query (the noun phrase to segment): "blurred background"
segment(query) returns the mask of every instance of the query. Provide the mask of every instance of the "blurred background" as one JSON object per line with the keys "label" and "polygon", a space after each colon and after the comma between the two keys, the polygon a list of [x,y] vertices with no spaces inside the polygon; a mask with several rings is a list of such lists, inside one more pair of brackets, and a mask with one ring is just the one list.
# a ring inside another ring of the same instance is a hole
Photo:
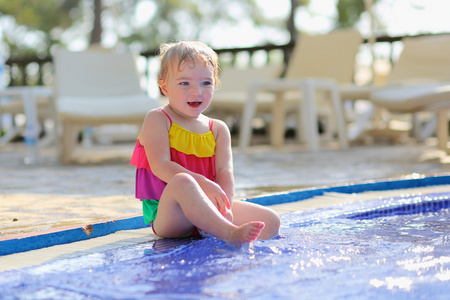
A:
{"label": "blurred background", "polygon": [[[450,8],[450,1],[432,0],[271,0],[216,0],[212,1],[184,0],[17,0],[0,0],[0,55],[4,61],[37,58],[37,63],[51,56],[55,46],[63,45],[71,50],[79,51],[86,49],[89,45],[96,44],[109,48],[127,47],[137,52],[154,54],[155,50],[162,42],[182,40],[201,40],[216,49],[247,47],[269,45],[284,45],[294,42],[298,32],[312,33],[326,33],[338,28],[355,27],[366,37],[400,36],[450,32],[450,19],[448,15]],[[17,78],[5,78],[7,85],[34,84],[38,73],[43,73],[43,84],[51,84],[50,65],[41,70],[37,64],[13,66],[14,70],[5,73]],[[376,50],[378,59],[390,59],[390,48],[381,45]],[[367,54],[359,56],[359,62],[363,64],[371,64],[371,57]],[[19,69],[25,67],[28,79],[24,83]],[[374,17],[372,23],[368,9],[368,2],[373,2],[370,8]],[[394,55],[401,50],[394,48]]]}
{"label": "blurred background", "polygon": [[[201,40],[215,48],[245,47],[268,44],[285,44],[296,37],[296,31],[311,33],[325,33],[337,28],[348,27],[357,27],[366,38],[370,35],[370,18],[364,0],[222,0],[207,1],[187,0],[182,1],[170,0],[13,0],[0,0],[0,22],[1,52],[4,58],[31,55],[42,57],[49,55],[54,45],[64,45],[73,50],[82,50],[87,48],[89,44],[98,43],[106,47],[127,46],[141,52],[157,48],[160,43],[172,40]],[[376,36],[386,35],[391,36],[446,32],[450,31],[450,21],[448,14],[450,7],[449,1],[433,0],[373,0]]]}
{"label": "blurred background", "polygon": [[[434,0],[218,0],[209,1],[187,0],[0,0],[0,61],[4,62],[4,72],[1,76],[0,86],[52,86],[54,82],[53,56],[58,46],[74,51],[82,51],[95,46],[119,50],[130,50],[139,54],[138,66],[142,76],[141,85],[152,98],[160,97],[156,81],[156,75],[158,71],[157,50],[161,43],[183,40],[200,40],[217,50],[222,68],[229,66],[241,68],[256,67],[268,64],[286,65],[296,41],[301,38],[301,34],[323,34],[345,28],[356,28],[365,38],[356,57],[354,81],[357,85],[375,84],[382,85],[402,50],[402,37],[411,36],[450,33],[450,1]],[[16,123],[24,123],[19,113]],[[135,138],[136,129],[127,136]],[[3,128],[12,122],[3,120]]]}

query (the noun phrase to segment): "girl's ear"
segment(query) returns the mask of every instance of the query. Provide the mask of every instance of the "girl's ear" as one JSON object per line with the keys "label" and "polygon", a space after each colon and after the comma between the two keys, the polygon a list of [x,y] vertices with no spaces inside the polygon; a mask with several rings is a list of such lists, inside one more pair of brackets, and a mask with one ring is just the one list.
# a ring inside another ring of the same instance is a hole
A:
{"label": "girl's ear", "polygon": [[164,80],[159,80],[159,86],[162,93],[166,96],[168,96],[167,84],[166,83]]}

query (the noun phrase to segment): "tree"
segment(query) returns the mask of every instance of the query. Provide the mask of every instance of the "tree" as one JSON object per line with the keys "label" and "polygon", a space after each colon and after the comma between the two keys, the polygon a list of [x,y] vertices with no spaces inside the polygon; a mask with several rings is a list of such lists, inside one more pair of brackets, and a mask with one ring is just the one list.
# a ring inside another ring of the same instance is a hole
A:
{"label": "tree", "polygon": [[[366,8],[363,0],[338,0],[337,5],[338,18],[337,21],[337,27],[344,28],[353,26],[358,22],[360,18],[362,13],[366,12]],[[376,2],[376,0],[373,1]]]}
{"label": "tree", "polygon": [[[0,17],[2,17],[1,35],[3,39],[9,46],[9,51],[17,56],[30,55],[44,55],[48,53],[52,45],[56,43],[60,43],[60,39],[65,30],[71,27],[76,23],[80,16],[79,8],[81,0],[48,0],[44,1],[34,0],[0,0]],[[34,33],[35,37],[31,36],[30,33]]]}
{"label": "tree", "polygon": [[[297,34],[295,26],[295,15],[298,8],[315,0],[290,0],[291,10],[286,18],[273,19],[265,16],[257,5],[256,0],[218,0],[212,1],[192,0],[46,0],[0,0],[0,25],[2,29],[0,33],[9,48],[9,52],[16,56],[37,55],[47,55],[55,44],[66,45],[74,40],[84,40],[85,45],[100,43],[106,36],[110,39],[114,36],[116,45],[132,46],[139,51],[155,49],[162,43],[172,40],[200,39],[208,43],[214,38],[211,28],[218,26],[225,28],[243,20],[249,20],[256,27],[262,30],[270,28],[282,33],[289,33],[291,42],[295,41]],[[348,27],[354,24],[364,10],[363,0],[339,0],[337,4],[339,27]],[[137,23],[137,16],[144,6],[147,15],[146,22]],[[272,43],[271,35],[266,35],[262,43]]]}
{"label": "tree", "polygon": [[102,31],[103,31],[102,27],[101,18],[103,9],[103,5],[102,0],[94,0],[94,17],[93,28],[91,32],[91,35],[90,44],[99,44],[101,43]]}
{"label": "tree", "polygon": [[111,11],[120,11],[121,15],[117,16],[116,24],[120,43],[135,45],[143,49],[154,49],[160,44],[172,40],[202,40],[208,43],[213,39],[211,29],[215,26],[221,26],[226,27],[245,19],[251,20],[255,27],[262,27],[267,26],[279,28],[285,30],[284,20],[272,20],[265,18],[255,0],[217,0],[213,1],[191,0],[165,0],[141,1],[141,5],[144,1],[152,4],[153,11],[148,12],[148,21],[142,24],[136,24],[133,20],[136,12],[129,9],[136,9],[131,4],[136,1],[130,0],[115,2],[116,9]]}
{"label": "tree", "polygon": [[[264,19],[257,7],[254,0],[217,0],[213,2],[194,0],[114,0],[107,1],[93,0],[0,0],[0,22],[8,23],[1,32],[3,39],[8,45],[11,53],[20,56],[31,53],[46,55],[54,44],[67,44],[70,40],[82,38],[87,41],[90,34],[89,44],[99,43],[105,30],[116,35],[118,43],[137,46],[142,50],[155,48],[161,43],[173,39],[203,39],[208,42],[207,30],[219,21],[225,24],[238,21],[238,18],[249,18],[258,26],[274,23]],[[150,3],[155,7],[155,12],[144,25],[136,23],[136,11],[138,4],[144,2]],[[39,46],[26,38],[30,33],[39,37]],[[234,15],[237,10],[241,12],[238,16]]]}

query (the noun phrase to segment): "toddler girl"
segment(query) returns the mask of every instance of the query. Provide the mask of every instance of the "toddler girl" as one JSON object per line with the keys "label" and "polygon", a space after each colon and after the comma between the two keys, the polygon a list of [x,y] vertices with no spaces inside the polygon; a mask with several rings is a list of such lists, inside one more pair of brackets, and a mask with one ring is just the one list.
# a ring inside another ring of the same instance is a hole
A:
{"label": "toddler girl", "polygon": [[131,163],[137,167],[136,180],[136,197],[142,200],[145,223],[150,223],[155,234],[162,237],[171,238],[186,237],[205,232],[238,247],[259,238],[266,239],[271,238],[278,234],[280,220],[277,214],[269,208],[243,201],[233,200],[234,182],[230,133],[226,124],[219,120],[209,118],[202,114],[211,103],[215,87],[219,85],[217,54],[210,48],[199,42],[180,42],[169,44],[163,44],[160,48],[161,71],[158,78],[161,91],[170,100],[168,105],[149,111],[144,121],[132,158]]}

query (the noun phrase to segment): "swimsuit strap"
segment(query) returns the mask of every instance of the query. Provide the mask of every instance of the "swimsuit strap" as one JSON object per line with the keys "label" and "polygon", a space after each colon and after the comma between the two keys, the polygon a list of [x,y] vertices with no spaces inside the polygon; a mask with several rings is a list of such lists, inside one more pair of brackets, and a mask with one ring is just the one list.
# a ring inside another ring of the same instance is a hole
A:
{"label": "swimsuit strap", "polygon": [[[170,125],[172,126],[172,122],[173,124],[171,117],[161,108],[158,109],[165,114],[169,120],[170,121]],[[209,125],[211,132],[212,130],[213,124],[213,120],[211,119],[209,119]]]}
{"label": "swimsuit strap", "polygon": [[170,116],[161,108],[158,109],[165,114],[169,120],[170,122],[170,126],[172,126],[172,120]]}

